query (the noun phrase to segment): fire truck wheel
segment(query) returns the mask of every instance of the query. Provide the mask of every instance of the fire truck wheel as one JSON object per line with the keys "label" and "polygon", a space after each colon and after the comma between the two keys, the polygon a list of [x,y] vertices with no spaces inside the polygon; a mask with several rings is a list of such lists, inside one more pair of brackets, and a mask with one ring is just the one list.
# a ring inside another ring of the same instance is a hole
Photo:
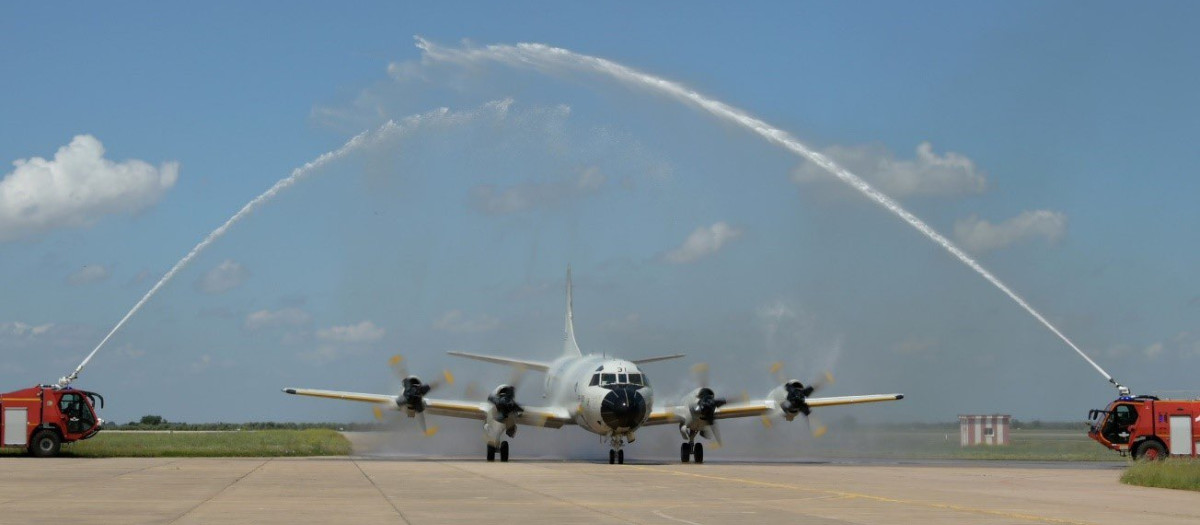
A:
{"label": "fire truck wheel", "polygon": [[1147,461],[1155,461],[1164,459],[1167,456],[1166,451],[1162,444],[1161,444],[1156,441],[1147,441],[1138,446],[1137,451],[1134,458]]}
{"label": "fire truck wheel", "polygon": [[51,430],[44,429],[35,433],[31,441],[29,448],[30,454],[35,457],[52,457],[57,455],[61,446],[61,441],[57,433]]}

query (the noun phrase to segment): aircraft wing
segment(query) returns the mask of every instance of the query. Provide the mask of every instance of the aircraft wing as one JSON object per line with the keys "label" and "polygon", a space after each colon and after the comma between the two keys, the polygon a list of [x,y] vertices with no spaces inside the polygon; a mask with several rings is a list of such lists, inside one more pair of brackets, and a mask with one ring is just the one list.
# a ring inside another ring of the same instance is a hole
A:
{"label": "aircraft wing", "polygon": [[[770,399],[761,399],[730,403],[717,408],[715,414],[715,419],[726,419],[746,417],[757,417],[771,414],[779,410],[777,403]],[[842,396],[819,398],[807,398],[806,402],[811,408],[830,406],[891,401],[903,399],[903,394],[875,394],[871,395]],[[678,405],[665,407],[652,411],[645,425],[654,425],[683,422],[689,410],[687,406]]]}
{"label": "aircraft wing", "polygon": [[[427,414],[441,416],[481,420],[487,419],[489,412],[489,402],[424,398]],[[385,405],[390,409],[396,409],[396,396],[390,395],[313,389],[285,388],[284,392],[290,394],[361,402]],[[517,424],[551,428],[558,428],[574,422],[566,410],[552,407],[539,407],[523,406],[523,414],[517,418]]]}
{"label": "aircraft wing", "polygon": [[549,370],[549,364],[543,362],[510,358],[497,356],[475,354],[453,351],[448,351],[449,355],[497,364],[521,367],[527,369],[545,372]]}
{"label": "aircraft wing", "polygon": [[394,404],[396,397],[388,395],[350,392],[314,389],[306,389],[286,388],[282,390],[288,394],[356,401],[380,404]]}

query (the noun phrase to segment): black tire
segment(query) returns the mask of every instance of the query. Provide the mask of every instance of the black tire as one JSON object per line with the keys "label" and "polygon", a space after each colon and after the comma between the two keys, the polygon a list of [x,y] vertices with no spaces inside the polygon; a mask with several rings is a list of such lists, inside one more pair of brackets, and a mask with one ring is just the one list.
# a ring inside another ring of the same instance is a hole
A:
{"label": "black tire", "polygon": [[1160,443],[1156,441],[1146,441],[1136,447],[1134,458],[1135,460],[1154,461],[1159,461],[1164,459],[1169,456],[1164,446]]}
{"label": "black tire", "polygon": [[491,462],[495,461],[495,459],[497,448],[489,444],[487,447],[486,461]]}
{"label": "black tire", "polygon": [[29,445],[29,453],[35,457],[52,457],[57,456],[61,448],[61,439],[56,431],[46,429],[35,432]]}
{"label": "black tire", "polygon": [[609,461],[610,465],[615,464],[616,460],[616,451],[612,450],[610,450],[609,457]]}
{"label": "black tire", "polygon": [[621,451],[617,451],[617,463],[620,464],[624,464],[624,454],[623,450],[619,450]]}
{"label": "black tire", "polygon": [[695,463],[700,464],[704,463],[704,456],[703,447],[701,443],[696,443],[693,449],[693,454]]}
{"label": "black tire", "polygon": [[500,446],[499,453],[500,451],[500,462],[508,462],[509,458],[509,441],[503,441]]}
{"label": "black tire", "polygon": [[687,463],[690,461],[691,451],[692,446],[688,443],[683,443],[681,446],[681,463]]}

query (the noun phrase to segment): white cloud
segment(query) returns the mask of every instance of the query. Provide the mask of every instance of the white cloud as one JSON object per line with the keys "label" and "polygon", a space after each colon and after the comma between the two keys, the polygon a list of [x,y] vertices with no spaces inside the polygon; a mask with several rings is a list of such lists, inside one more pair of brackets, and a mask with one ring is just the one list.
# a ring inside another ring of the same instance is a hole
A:
{"label": "white cloud", "polygon": [[21,322],[6,322],[0,324],[0,336],[18,337],[25,338],[33,338],[47,334],[54,326],[53,322],[41,325],[31,325]]}
{"label": "white cloud", "polygon": [[109,271],[103,266],[96,263],[91,265],[87,265],[67,277],[67,282],[72,285],[76,286],[90,284],[102,281],[109,277]]}
{"label": "white cloud", "polygon": [[67,145],[60,148],[51,160],[38,157],[13,161],[15,169],[0,180],[0,241],[7,241],[63,227],[79,227],[91,225],[104,215],[136,213],[156,203],[177,181],[179,166],[176,162],[165,163],[157,168],[143,161],[134,159],[116,163],[104,158],[105,150],[100,141],[91,135],[78,135]]}
{"label": "white cloud", "polygon": [[461,310],[455,309],[446,312],[433,323],[433,328],[441,331],[463,333],[474,333],[490,331],[496,329],[500,326],[500,322],[497,318],[484,314],[472,319],[467,318]]}
{"label": "white cloud", "polygon": [[737,238],[742,234],[742,230],[731,226],[723,222],[718,222],[709,227],[700,226],[690,234],[681,246],[665,253],[662,258],[671,263],[680,264],[693,262],[701,258],[714,254],[729,242]]}
{"label": "white cloud", "polygon": [[550,208],[571,200],[584,197],[598,192],[607,181],[607,177],[596,167],[591,167],[581,170],[579,175],[571,181],[539,183],[527,183],[504,188],[499,188],[493,185],[479,185],[472,188],[469,195],[471,205],[477,210],[490,215],[499,215],[517,213],[540,208]]}
{"label": "white cloud", "polygon": [[312,315],[298,308],[286,308],[278,311],[262,310],[248,314],[244,322],[244,329],[249,330],[255,330],[284,327],[294,327],[306,325],[312,321]]}
{"label": "white cloud", "polygon": [[372,322],[368,320],[357,324],[342,326],[334,326],[318,330],[317,337],[323,340],[346,343],[365,343],[378,341],[384,337],[385,329],[378,327]]}
{"label": "white cloud", "polygon": [[[941,156],[937,156],[929,142],[922,142],[917,146],[915,159],[897,159],[893,153],[881,146],[874,145],[852,146],[832,146],[821,152],[840,165],[859,176],[890,196],[898,197],[928,195],[933,196],[948,196],[983,193],[987,186],[986,177],[968,157],[950,151]],[[833,177],[823,168],[810,161],[806,160],[792,172],[792,181],[799,184],[821,181],[832,181]]]}
{"label": "white cloud", "polygon": [[227,259],[197,279],[195,283],[196,289],[204,293],[215,294],[231,290],[243,284],[251,273],[242,265],[232,260]]}
{"label": "white cloud", "polygon": [[998,224],[993,224],[974,216],[956,222],[954,230],[956,238],[967,250],[978,253],[1004,248],[1020,242],[1041,238],[1052,244],[1056,243],[1066,234],[1067,218],[1064,213],[1045,210],[1025,211],[1013,218]]}

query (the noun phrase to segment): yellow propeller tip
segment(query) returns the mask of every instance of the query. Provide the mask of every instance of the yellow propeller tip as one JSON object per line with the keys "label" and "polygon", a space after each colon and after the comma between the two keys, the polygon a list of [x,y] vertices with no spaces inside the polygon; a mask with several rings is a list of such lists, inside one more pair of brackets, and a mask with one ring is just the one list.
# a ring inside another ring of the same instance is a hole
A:
{"label": "yellow propeller tip", "polygon": [[834,377],[829,371],[825,372],[825,378],[826,382],[830,384],[834,383]]}
{"label": "yellow propeller tip", "polygon": [[399,363],[403,360],[402,356],[398,354],[396,354],[389,359],[389,364],[394,365],[398,364]]}
{"label": "yellow propeller tip", "polygon": [[771,365],[770,369],[770,373],[774,374],[775,373],[779,372],[782,368],[784,363],[780,362],[776,362]]}
{"label": "yellow propeller tip", "polygon": [[448,384],[453,384],[455,380],[454,375],[448,370],[444,370],[443,374],[445,379]]}
{"label": "yellow propeller tip", "polygon": [[374,415],[377,420],[382,420],[383,416],[382,409],[378,407],[374,407],[373,411]]}
{"label": "yellow propeller tip", "polygon": [[431,437],[437,434],[439,427],[434,426],[436,427],[431,427],[427,429],[423,434],[427,437]]}
{"label": "yellow propeller tip", "polygon": [[828,428],[823,426],[814,430],[813,433],[814,437],[819,438],[823,436],[827,433],[828,429]]}

